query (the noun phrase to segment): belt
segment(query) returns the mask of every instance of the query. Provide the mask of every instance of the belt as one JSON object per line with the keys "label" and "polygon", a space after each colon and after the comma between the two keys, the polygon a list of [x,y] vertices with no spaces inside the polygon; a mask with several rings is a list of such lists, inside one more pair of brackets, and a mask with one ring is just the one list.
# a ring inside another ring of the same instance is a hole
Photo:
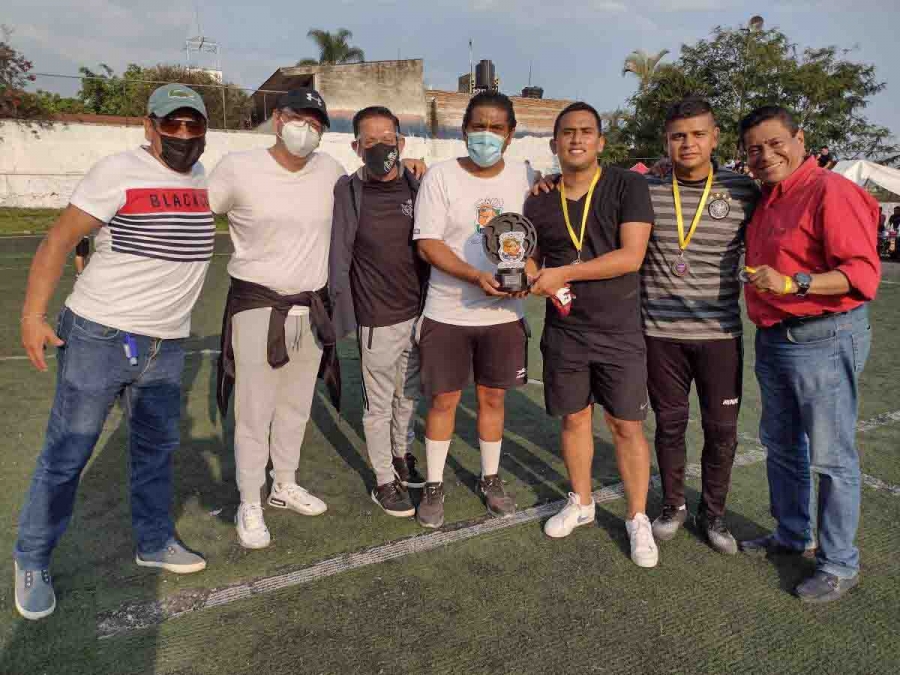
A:
{"label": "belt", "polygon": [[769,329],[788,329],[817,322],[818,321],[841,316],[849,314],[851,310],[840,312],[826,312],[818,315],[795,317],[787,318],[776,324],[772,325]]}

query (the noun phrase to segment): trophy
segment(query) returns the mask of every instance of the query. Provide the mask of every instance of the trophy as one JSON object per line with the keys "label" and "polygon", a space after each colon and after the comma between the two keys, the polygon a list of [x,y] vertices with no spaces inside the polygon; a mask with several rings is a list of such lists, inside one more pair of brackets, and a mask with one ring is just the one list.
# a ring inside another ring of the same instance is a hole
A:
{"label": "trophy", "polygon": [[526,261],[535,250],[537,241],[536,229],[532,223],[522,215],[514,213],[505,213],[495,217],[481,229],[483,249],[489,260],[498,266],[495,277],[500,284],[500,291],[511,293],[527,290],[528,284],[525,268]]}

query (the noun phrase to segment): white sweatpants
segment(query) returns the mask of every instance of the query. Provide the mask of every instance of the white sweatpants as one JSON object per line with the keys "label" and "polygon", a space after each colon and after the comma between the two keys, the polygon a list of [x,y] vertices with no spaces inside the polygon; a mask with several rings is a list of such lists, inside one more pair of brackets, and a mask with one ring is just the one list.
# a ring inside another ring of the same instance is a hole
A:
{"label": "white sweatpants", "polygon": [[315,390],[317,374],[322,354],[322,347],[310,324],[308,315],[288,315],[285,325],[285,338],[290,362],[278,369],[273,369],[267,362],[267,340],[270,308],[242,311],[233,317],[232,342],[235,359],[235,456],[237,484],[243,501],[258,502],[266,479],[265,470],[271,455],[276,482],[295,483],[301,448]]}

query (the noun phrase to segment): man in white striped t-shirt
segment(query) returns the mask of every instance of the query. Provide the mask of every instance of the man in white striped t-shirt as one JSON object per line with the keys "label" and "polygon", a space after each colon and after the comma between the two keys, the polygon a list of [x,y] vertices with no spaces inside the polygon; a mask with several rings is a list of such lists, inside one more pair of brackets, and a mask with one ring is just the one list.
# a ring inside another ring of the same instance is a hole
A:
{"label": "man in white striped t-shirt", "polygon": [[697,515],[698,526],[716,551],[734,555],[738,548],[723,519],[737,441],[737,422],[741,396],[743,359],[739,269],[745,223],[749,220],[759,192],[750,178],[716,166],[711,157],[718,143],[719,130],[708,102],[691,97],[673,105],[667,115],[665,129],[666,144],[673,171],[667,178],[648,177],[656,220],[642,269],[642,313],[647,349],[648,389],[657,424],[655,443],[664,496],[663,512],[653,523],[654,537],[660,540],[670,540],[687,518],[684,487],[686,456],[685,434],[689,416],[689,398],[692,380],[696,385],[701,408],[704,443],[702,454],[702,493]]}
{"label": "man in white striped t-shirt", "polygon": [[[191,311],[201,290],[213,249],[214,223],[208,203],[205,172],[198,160],[204,149],[207,124],[205,104],[195,91],[180,85],[164,85],[151,95],[144,127],[148,145],[105,158],[93,166],[75,190],[70,203],[39,248],[32,263],[21,320],[23,345],[36,369],[47,371],[44,349],[49,344],[57,347],[57,388],[42,450],[20,517],[15,553],[17,610],[27,619],[37,620],[53,613],[56,603],[49,568],[51,554],[71,519],[79,477],[96,445],[109,410],[121,396],[129,426],[131,507],[138,565],[185,573],[203,570],[207,561],[178,542],[171,514],[173,495],[172,456],[179,443],[183,341],[189,335]],[[62,309],[56,331],[46,322],[46,311],[69,252],[90,232],[95,232],[95,252]]]}

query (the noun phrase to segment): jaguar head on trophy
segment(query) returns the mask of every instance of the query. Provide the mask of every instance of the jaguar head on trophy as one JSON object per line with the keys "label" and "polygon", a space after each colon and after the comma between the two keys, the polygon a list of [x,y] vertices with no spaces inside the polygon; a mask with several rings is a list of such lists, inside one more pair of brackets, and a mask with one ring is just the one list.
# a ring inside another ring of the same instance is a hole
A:
{"label": "jaguar head on trophy", "polygon": [[492,218],[481,230],[483,250],[490,261],[497,266],[496,278],[500,285],[500,290],[511,293],[527,290],[528,284],[525,268],[526,261],[534,252],[537,240],[535,226],[521,214],[505,213]]}

